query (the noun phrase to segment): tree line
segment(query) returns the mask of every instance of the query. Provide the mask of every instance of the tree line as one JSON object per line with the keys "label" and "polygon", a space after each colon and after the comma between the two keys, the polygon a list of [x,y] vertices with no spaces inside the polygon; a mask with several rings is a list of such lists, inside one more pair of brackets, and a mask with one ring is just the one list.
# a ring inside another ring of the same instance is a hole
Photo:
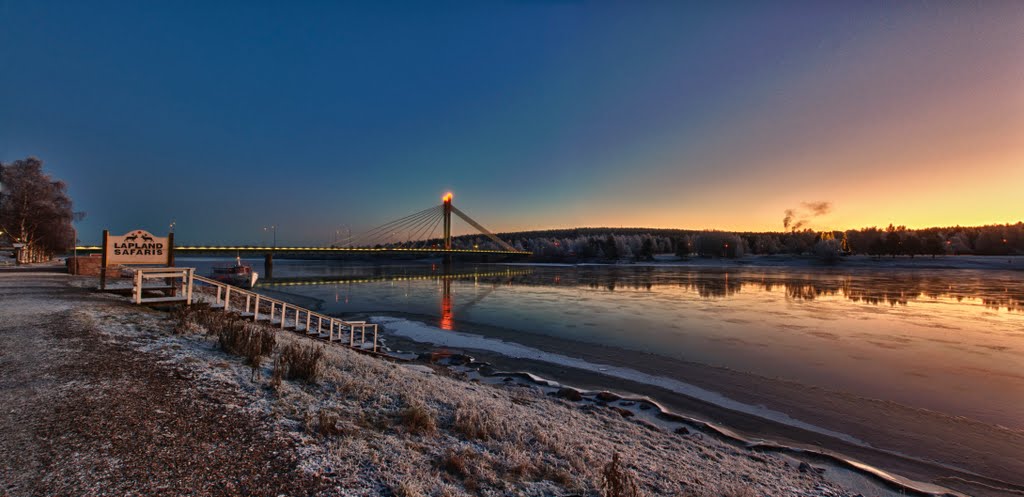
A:
{"label": "tree line", "polygon": [[[969,227],[940,227],[921,229],[909,229],[904,226],[872,227],[852,230],[819,232],[807,229],[787,232],[732,232],[697,230],[625,228],[581,228],[497,234],[500,238],[510,243],[518,250],[531,251],[539,261],[650,261],[657,254],[674,254],[680,257],[714,257],[735,258],[749,254],[762,255],[786,254],[815,256],[825,260],[834,260],[848,254],[861,254],[879,257],[961,255],[1024,255],[1024,222],[1010,224]],[[466,235],[453,238],[453,245],[458,248],[475,247],[497,249],[495,244],[483,236]]]}

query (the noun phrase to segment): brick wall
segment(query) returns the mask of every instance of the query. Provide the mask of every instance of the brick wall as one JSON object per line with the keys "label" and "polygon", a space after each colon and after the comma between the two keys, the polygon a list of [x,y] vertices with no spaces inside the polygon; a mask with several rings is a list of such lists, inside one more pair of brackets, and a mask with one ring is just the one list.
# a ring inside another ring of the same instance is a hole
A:
{"label": "brick wall", "polygon": [[86,257],[71,257],[67,258],[67,266],[70,274],[74,274],[88,276],[99,276],[102,262],[102,258],[100,257],[84,256]]}

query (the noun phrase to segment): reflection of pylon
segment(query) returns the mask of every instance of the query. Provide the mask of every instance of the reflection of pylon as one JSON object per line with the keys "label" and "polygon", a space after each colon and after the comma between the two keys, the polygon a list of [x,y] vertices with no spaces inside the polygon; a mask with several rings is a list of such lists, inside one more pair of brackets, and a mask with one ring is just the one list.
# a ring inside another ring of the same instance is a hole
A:
{"label": "reflection of pylon", "polygon": [[441,313],[440,328],[444,330],[453,330],[453,318],[451,292],[451,280],[445,279],[442,283],[442,292]]}

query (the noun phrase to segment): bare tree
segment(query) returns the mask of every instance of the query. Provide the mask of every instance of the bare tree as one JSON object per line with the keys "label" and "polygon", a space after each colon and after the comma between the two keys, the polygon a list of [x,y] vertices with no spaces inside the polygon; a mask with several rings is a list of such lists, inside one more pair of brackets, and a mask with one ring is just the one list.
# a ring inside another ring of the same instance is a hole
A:
{"label": "bare tree", "polygon": [[84,215],[73,213],[71,198],[67,195],[65,182],[54,179],[43,172],[43,162],[37,158],[31,157],[6,164],[0,164],[0,181],[4,186],[4,192],[0,200],[0,229],[16,243],[24,244],[18,252],[18,263],[48,261],[56,253],[70,249],[75,242],[72,221]]}

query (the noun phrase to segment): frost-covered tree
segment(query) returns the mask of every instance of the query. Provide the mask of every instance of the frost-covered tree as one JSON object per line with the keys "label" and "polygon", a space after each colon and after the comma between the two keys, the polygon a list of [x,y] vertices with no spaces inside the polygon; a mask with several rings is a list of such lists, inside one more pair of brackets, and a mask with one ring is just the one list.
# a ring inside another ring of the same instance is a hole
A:
{"label": "frost-covered tree", "polygon": [[841,247],[841,243],[833,238],[819,240],[814,246],[813,251],[816,257],[827,263],[834,263],[839,261],[842,252]]}
{"label": "frost-covered tree", "polygon": [[42,160],[32,157],[6,164],[0,164],[0,180],[4,191],[0,199],[0,228],[13,242],[24,244],[18,252],[18,262],[37,262],[51,259],[53,254],[69,250],[75,242],[72,221],[85,215],[73,211],[72,202],[66,191],[66,184],[44,173]]}

